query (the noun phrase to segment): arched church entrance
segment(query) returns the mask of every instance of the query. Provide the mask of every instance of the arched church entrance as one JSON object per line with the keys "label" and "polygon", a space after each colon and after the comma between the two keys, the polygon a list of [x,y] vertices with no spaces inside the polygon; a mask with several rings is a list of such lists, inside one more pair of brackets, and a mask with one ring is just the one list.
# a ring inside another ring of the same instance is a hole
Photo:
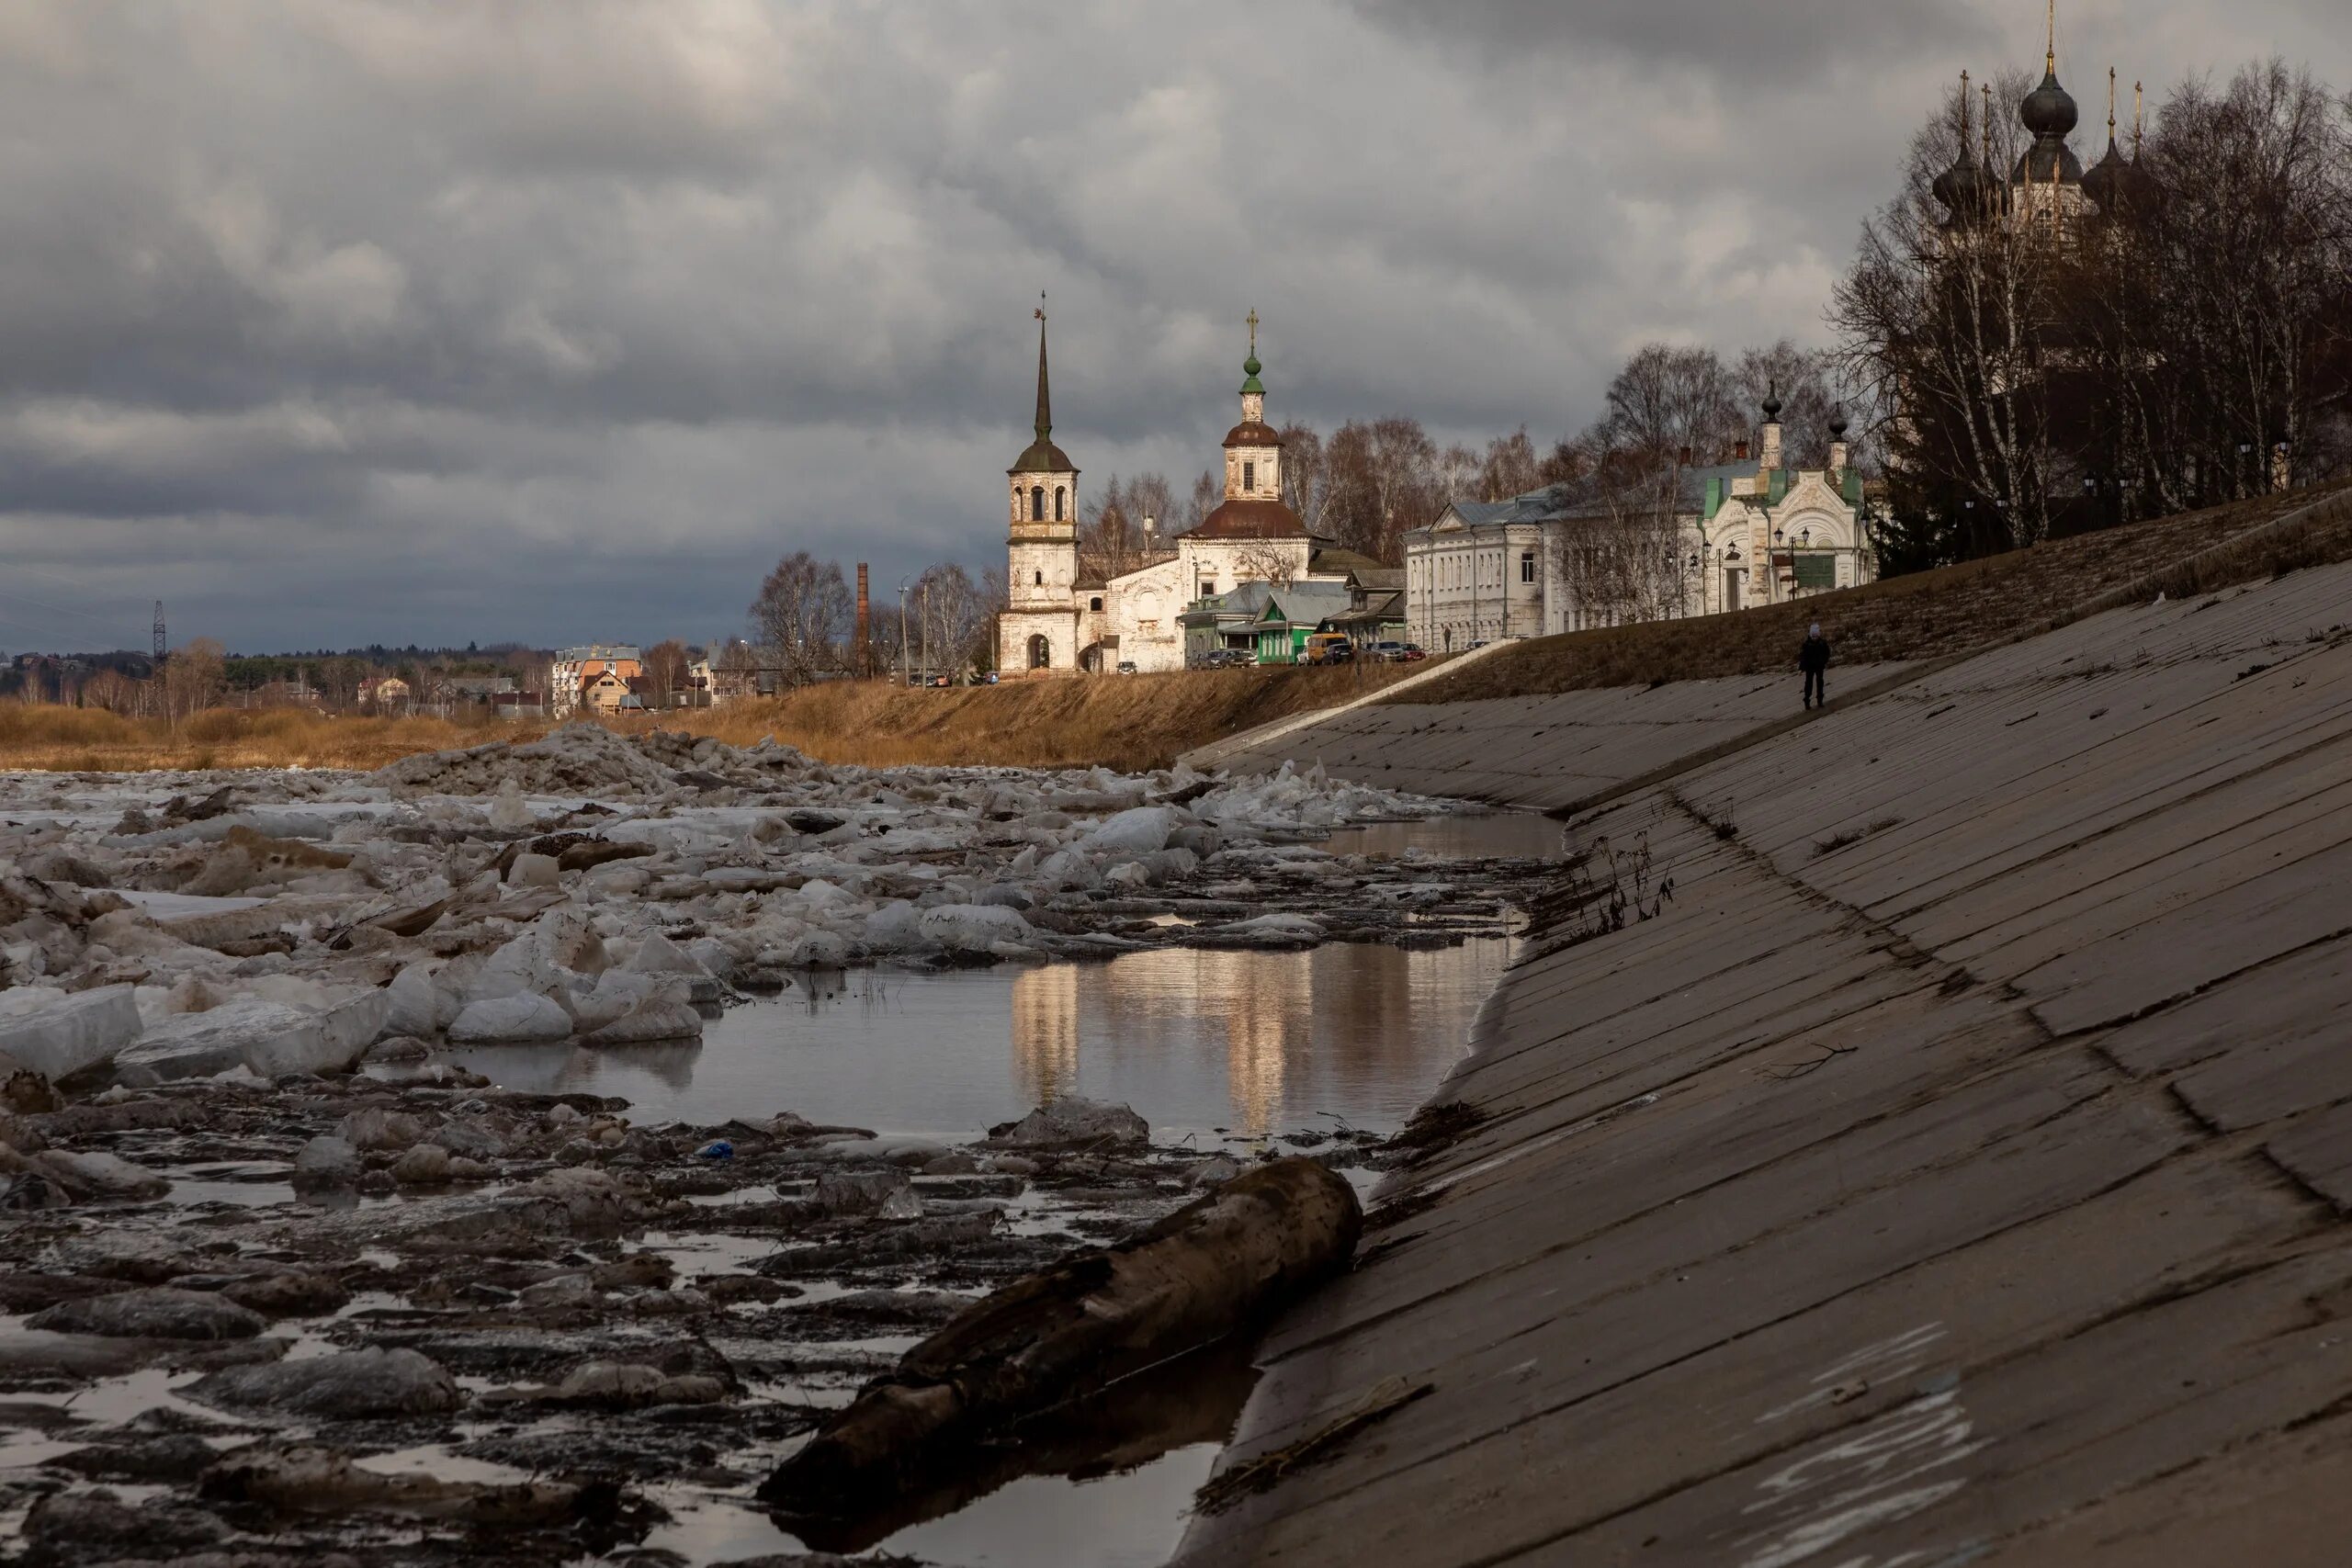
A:
{"label": "arched church entrance", "polygon": [[1051,645],[1048,637],[1043,634],[1036,634],[1030,637],[1027,643],[1028,669],[1040,670],[1050,667],[1051,658]]}
{"label": "arched church entrance", "polygon": [[1105,658],[1103,645],[1098,642],[1088,646],[1080,656],[1080,667],[1088,673],[1098,674],[1103,671]]}

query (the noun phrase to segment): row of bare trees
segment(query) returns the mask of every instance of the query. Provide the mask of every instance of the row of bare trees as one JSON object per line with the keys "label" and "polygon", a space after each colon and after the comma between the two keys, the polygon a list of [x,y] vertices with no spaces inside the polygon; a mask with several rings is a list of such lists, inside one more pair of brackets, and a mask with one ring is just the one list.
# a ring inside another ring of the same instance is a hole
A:
{"label": "row of bare trees", "polygon": [[[2007,548],[2044,536],[2224,501],[2270,487],[2276,476],[2304,483],[2352,468],[2352,106],[2318,82],[2275,61],[2241,69],[2222,86],[2192,78],[2164,103],[2132,167],[2074,211],[2069,197],[2008,185],[2026,136],[2008,108],[2029,84],[2007,80],[1967,131],[1956,99],[1914,138],[1898,196],[1865,226],[1858,256],[1831,306],[1848,373],[1869,388],[1893,505],[1892,565],[1922,564]],[[1967,155],[1992,175],[1980,200],[1947,206],[1935,182]]]}
{"label": "row of bare trees", "polygon": [[728,644],[714,655],[715,671],[740,682],[746,672],[763,672],[784,685],[892,670],[957,672],[986,663],[995,615],[1006,600],[1001,572],[988,570],[976,580],[960,563],[944,562],[930,566],[905,585],[899,600],[870,603],[865,642],[857,642],[854,597],[839,562],[820,560],[802,549],[785,556],[766,577],[749,608],[749,638]]}

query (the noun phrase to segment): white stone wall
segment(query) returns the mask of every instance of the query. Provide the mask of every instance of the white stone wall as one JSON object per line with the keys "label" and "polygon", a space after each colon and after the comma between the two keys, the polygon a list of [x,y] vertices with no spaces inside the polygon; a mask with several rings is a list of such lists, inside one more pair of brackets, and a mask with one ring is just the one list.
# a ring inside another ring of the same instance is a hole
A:
{"label": "white stone wall", "polygon": [[1548,557],[1539,527],[1528,523],[1417,530],[1406,536],[1408,639],[1434,653],[1464,649],[1474,642],[1541,635],[1551,629],[1546,621]]}
{"label": "white stone wall", "polygon": [[[1018,678],[1035,674],[1067,675],[1079,673],[1079,614],[1069,610],[1027,612],[1009,609],[999,616],[998,668],[1004,678]],[[1043,670],[1032,669],[1030,650],[1031,638],[1039,636],[1046,637],[1049,650],[1049,664]]]}
{"label": "white stone wall", "polygon": [[1178,540],[1179,561],[1187,575],[1179,580],[1191,584],[1190,598],[1229,592],[1245,581],[1270,581],[1283,577],[1292,581],[1306,581],[1312,546],[1308,539],[1279,540],[1198,539],[1188,536]]}
{"label": "white stone wall", "polygon": [[1225,449],[1225,492],[1227,499],[1281,500],[1280,447],[1269,446],[1237,446]]}
{"label": "white stone wall", "polygon": [[[1009,475],[1011,532],[1017,536],[1023,529],[1057,528],[1074,531],[1079,515],[1078,476],[1074,471],[1057,472],[1046,470]],[[1034,489],[1042,491],[1043,519],[1031,518],[1031,493]],[[1064,510],[1058,519],[1056,514],[1057,491],[1060,492]]]}
{"label": "white stone wall", "polygon": [[1183,669],[1183,631],[1177,619],[1194,596],[1188,589],[1187,569],[1181,556],[1114,579],[1105,588],[1102,632],[1118,637],[1117,648],[1105,649],[1105,669],[1114,669],[1122,661],[1133,661],[1143,673]]}

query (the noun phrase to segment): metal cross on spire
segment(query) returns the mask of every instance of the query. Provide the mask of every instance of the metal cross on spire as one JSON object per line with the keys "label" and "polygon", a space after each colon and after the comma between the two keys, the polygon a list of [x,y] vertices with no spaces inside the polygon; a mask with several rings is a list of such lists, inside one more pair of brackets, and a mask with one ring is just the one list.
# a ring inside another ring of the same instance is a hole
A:
{"label": "metal cross on spire", "polygon": [[1253,307],[1246,319],[1250,335],[1250,352],[1254,357],[1255,348],[1255,334],[1260,319]]}
{"label": "metal cross on spire", "polygon": [[2054,74],[2055,51],[2054,47],[2055,16],[2055,0],[2048,0],[2048,42],[2046,59],[2046,67],[2051,73]]}
{"label": "metal cross on spire", "polygon": [[1044,308],[1046,297],[1046,292],[1041,289],[1040,296],[1040,304],[1033,313],[1035,319],[1042,322],[1047,320]]}

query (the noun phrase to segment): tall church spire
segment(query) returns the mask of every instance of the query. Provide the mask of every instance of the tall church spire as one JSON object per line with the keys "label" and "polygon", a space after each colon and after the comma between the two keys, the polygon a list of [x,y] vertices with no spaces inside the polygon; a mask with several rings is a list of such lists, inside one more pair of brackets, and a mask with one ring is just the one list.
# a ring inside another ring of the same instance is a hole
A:
{"label": "tall church spire", "polygon": [[[1039,306],[1032,312],[1039,326],[1039,348],[1034,441],[1020,456],[1007,473],[1018,475],[1056,475],[1074,478],[1077,470],[1069,458],[1051,440],[1051,418],[1044,295],[1041,291]],[[1057,491],[1051,485],[1032,485],[1034,521],[1067,521],[1075,517],[1074,486],[1064,485],[1058,500],[1065,513],[1058,515],[1052,507]]]}
{"label": "tall church spire", "polygon": [[1040,328],[1040,336],[1035,434],[1039,443],[1046,442],[1050,438],[1051,425],[1046,344],[1046,313],[1043,308],[1045,294],[1041,291],[1040,305],[1034,313]]}

